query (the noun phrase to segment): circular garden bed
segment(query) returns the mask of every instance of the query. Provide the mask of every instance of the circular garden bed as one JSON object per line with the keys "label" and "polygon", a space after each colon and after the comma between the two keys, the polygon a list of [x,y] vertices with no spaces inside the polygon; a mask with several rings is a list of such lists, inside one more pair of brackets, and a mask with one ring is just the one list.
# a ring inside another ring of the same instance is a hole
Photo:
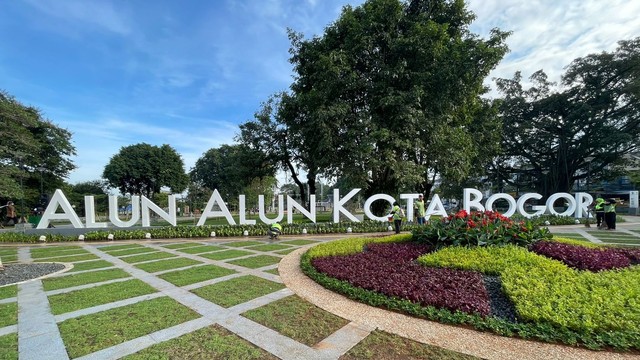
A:
{"label": "circular garden bed", "polygon": [[303,255],[301,266],[305,273],[323,286],[360,302],[440,322],[469,326],[503,335],[583,346],[593,349],[611,348],[636,352],[640,349],[640,249],[600,247],[590,243],[552,237],[548,232],[525,223],[516,223],[492,213],[460,213],[412,234],[340,240],[315,246]]}

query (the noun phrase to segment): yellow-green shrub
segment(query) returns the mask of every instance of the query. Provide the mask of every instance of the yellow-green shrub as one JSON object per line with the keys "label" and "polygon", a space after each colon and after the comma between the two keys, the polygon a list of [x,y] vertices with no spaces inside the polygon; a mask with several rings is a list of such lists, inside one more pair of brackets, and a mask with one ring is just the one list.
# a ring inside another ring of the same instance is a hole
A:
{"label": "yellow-green shrub", "polygon": [[319,244],[310,249],[306,254],[311,258],[330,256],[338,256],[355,254],[362,252],[367,243],[377,243],[400,242],[412,240],[412,234],[399,234],[390,236],[377,237],[348,238],[330,242]]}

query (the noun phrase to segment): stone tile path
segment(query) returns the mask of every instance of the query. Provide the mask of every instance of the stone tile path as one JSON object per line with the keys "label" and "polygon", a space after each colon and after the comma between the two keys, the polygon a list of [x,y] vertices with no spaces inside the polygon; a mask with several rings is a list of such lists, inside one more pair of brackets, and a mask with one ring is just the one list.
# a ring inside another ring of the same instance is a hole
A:
{"label": "stone tile path", "polygon": [[[251,275],[282,284],[281,277],[264,271],[276,269],[278,264],[256,269],[250,269],[227,262],[260,254],[285,257],[275,252],[241,249],[252,254],[223,261],[211,260],[199,254],[189,254],[163,246],[185,242],[194,242],[204,245],[220,246],[226,250],[239,248],[225,245],[237,240],[218,241],[174,239],[170,241],[141,241],[135,242],[154,251],[163,252],[182,258],[197,260],[200,264],[153,273],[148,273],[123,260],[128,256],[115,257],[100,249],[115,244],[84,244],[80,246],[100,259],[110,262],[113,266],[98,269],[59,274],[55,277],[60,277],[109,269],[121,269],[130,275],[126,278],[48,291],[43,290],[42,279],[18,284],[18,297],[0,300],[0,304],[18,302],[18,325],[0,327],[0,336],[18,333],[19,360],[69,359],[57,324],[69,319],[125,306],[163,296],[167,296],[198,313],[201,317],[169,328],[154,332],[84,356],[80,359],[116,359],[134,353],[161,342],[173,339],[216,323],[281,359],[336,359],[357,344],[376,328],[376,324],[372,324],[366,319],[353,319],[345,326],[312,347],[305,345],[240,315],[247,310],[255,309],[295,293],[287,288],[226,309],[200,297],[189,291],[243,275]],[[153,287],[158,292],[53,316],[49,307],[48,296],[132,279],[137,279]],[[236,271],[234,274],[180,287],[158,277],[170,271],[182,270],[210,264]],[[600,242],[597,231],[585,231],[584,226],[552,227],[554,233],[577,233],[594,242]],[[630,218],[627,222],[618,225],[620,232],[640,238],[640,218]],[[19,247],[18,258],[22,263],[32,261],[30,251],[33,247]],[[340,235],[326,236],[308,236],[304,239],[320,241],[326,241],[345,237]],[[466,352],[472,355],[487,357],[487,353],[477,354]],[[167,260],[160,259],[147,262]]]}

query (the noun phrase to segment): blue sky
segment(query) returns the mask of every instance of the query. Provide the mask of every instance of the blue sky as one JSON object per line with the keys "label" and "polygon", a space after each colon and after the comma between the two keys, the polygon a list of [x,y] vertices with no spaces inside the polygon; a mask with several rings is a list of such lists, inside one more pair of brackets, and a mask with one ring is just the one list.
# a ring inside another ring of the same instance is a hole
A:
{"label": "blue sky", "polygon": [[[287,89],[292,80],[286,29],[290,28],[309,37],[322,34],[324,28],[338,17],[344,5],[358,6],[362,1],[336,0],[237,0],[185,1],[163,0],[6,0],[0,2],[0,87],[25,104],[37,107],[54,123],[71,131],[78,154],[73,160],[78,167],[68,178],[71,183],[99,179],[106,164],[122,147],[142,142],[155,145],[170,144],[183,156],[187,172],[206,150],[224,144],[231,144],[240,124],[250,119],[270,94]],[[557,81],[565,66],[577,57],[596,52],[614,50],[617,41],[640,36],[640,0],[536,0],[471,0],[467,5],[478,16],[471,30],[484,37],[493,26],[514,32],[508,41],[511,51],[491,76],[510,77],[519,69],[525,77],[543,68],[552,80]]]}

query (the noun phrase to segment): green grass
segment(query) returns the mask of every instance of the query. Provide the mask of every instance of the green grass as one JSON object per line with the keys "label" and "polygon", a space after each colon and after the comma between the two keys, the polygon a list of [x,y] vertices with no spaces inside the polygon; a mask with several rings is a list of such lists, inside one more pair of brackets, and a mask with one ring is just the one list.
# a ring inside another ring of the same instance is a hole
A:
{"label": "green grass", "polygon": [[170,272],[160,275],[159,277],[177,286],[183,286],[203,281],[225,276],[236,273],[236,271],[219,267],[214,265],[203,265],[205,266],[200,266],[178,271]]}
{"label": "green grass", "polygon": [[228,263],[245,267],[254,269],[259,268],[270,265],[276,264],[280,262],[281,258],[273,256],[265,255],[261,255],[257,256],[251,257],[230,261]]}
{"label": "green grass", "polygon": [[18,260],[17,255],[2,255],[0,258],[4,264],[12,262],[16,262]]}
{"label": "green grass", "polygon": [[310,303],[303,300],[295,295],[293,295],[276,301],[256,309],[248,311],[242,314],[245,317],[272,329],[282,334],[308,346],[313,346],[333,333],[349,323],[349,321],[323,310]]}
{"label": "green grass", "polygon": [[345,354],[338,359],[342,360],[376,359],[403,359],[407,360],[414,359],[445,360],[468,360],[481,359],[476,357],[421,343],[405,338],[378,330],[375,330]]}
{"label": "green grass", "polygon": [[277,268],[275,269],[274,269],[263,271],[266,273],[274,274],[275,275],[279,275],[279,272]]}
{"label": "green grass", "polygon": [[243,276],[204,287],[191,291],[196,295],[227,308],[282,289],[286,286],[254,276]]}
{"label": "green grass", "polygon": [[164,260],[135,265],[138,268],[147,272],[153,273],[155,272],[173,269],[178,268],[185,267],[202,263],[195,260],[184,258],[178,258],[176,259]]}
{"label": "green grass", "polygon": [[602,241],[607,243],[622,244],[640,244],[640,239],[601,239]]}
{"label": "green grass", "polygon": [[180,243],[167,245],[161,246],[168,249],[179,249],[191,247],[195,247],[202,246],[202,244],[200,243],[191,242],[188,242],[184,243]]}
{"label": "green grass", "polygon": [[18,292],[17,285],[10,285],[8,286],[4,286],[0,287],[0,299],[4,299],[9,298],[16,297]]}
{"label": "green grass", "polygon": [[225,251],[216,252],[212,253],[200,254],[199,256],[213,260],[223,260],[254,254],[251,252],[239,250],[227,250]]}
{"label": "green grass", "polygon": [[265,252],[278,250],[289,249],[291,248],[291,246],[278,244],[264,244],[266,245],[262,245],[247,247],[247,249],[258,251],[265,251]]}
{"label": "green grass", "polygon": [[56,315],[100,305],[156,292],[158,290],[139,280],[135,279],[122,282],[103,285],[91,288],[74,291],[72,292],[49,296],[49,300],[53,314]]}
{"label": "green grass", "polygon": [[287,244],[299,246],[306,245],[314,243],[318,243],[318,241],[308,240],[304,240],[300,239],[302,240],[295,240],[279,242],[282,244]]}
{"label": "green grass", "polygon": [[161,251],[149,254],[136,255],[120,259],[130,264],[146,261],[162,259],[174,257],[177,256],[172,254]]}
{"label": "green grass", "polygon": [[296,248],[293,248],[285,250],[275,252],[276,254],[285,255],[286,255],[294,251],[295,249],[296,251]]}
{"label": "green grass", "polygon": [[72,269],[67,272],[73,272],[103,268],[107,267],[114,266],[113,264],[107,261],[103,260],[98,260],[94,261],[91,261],[79,263],[74,265],[73,269]]}
{"label": "green grass", "polygon": [[0,256],[12,255],[16,255],[17,253],[17,248],[10,248],[0,247]]}
{"label": "green grass", "polygon": [[13,303],[0,304],[0,328],[3,327],[17,324],[18,320],[18,306],[17,302],[11,302]]}
{"label": "green grass", "polygon": [[42,281],[45,292],[46,291],[78,286],[93,283],[101,282],[116,279],[130,277],[128,273],[120,269],[108,269],[110,270],[105,270],[79,274],[45,279]]}
{"label": "green grass", "polygon": [[99,250],[103,251],[108,253],[108,252],[125,249],[140,248],[145,246],[138,244],[125,244],[123,245],[115,245],[103,246],[99,247]]}
{"label": "green grass", "polygon": [[156,252],[157,250],[152,248],[142,247],[140,248],[123,249],[119,250],[113,251],[108,252],[109,254],[110,255],[118,257],[128,255],[147,253],[152,252]]}
{"label": "green grass", "polygon": [[204,245],[202,246],[192,247],[179,249],[181,252],[189,254],[196,254],[214,251],[221,250],[225,249],[225,248],[218,246],[208,245]]}
{"label": "green grass", "polygon": [[156,299],[145,301],[131,305],[81,317],[67,320],[59,324],[60,331],[68,353],[71,358],[82,356],[160,330],[200,317],[198,314],[168,297],[163,297]]}
{"label": "green grass", "polygon": [[38,259],[51,257],[66,256],[84,254],[89,254],[88,250],[78,247],[71,249],[60,249],[56,248],[44,249],[39,249],[31,250],[31,257],[34,259]]}
{"label": "green grass", "polygon": [[87,254],[85,255],[78,255],[74,256],[60,257],[53,259],[50,260],[44,259],[37,260],[36,262],[76,262],[90,260],[94,260],[98,259],[98,257],[92,254]]}
{"label": "green grass", "polygon": [[224,245],[231,247],[242,247],[256,245],[264,244],[264,242],[258,241],[239,241],[235,242],[225,243]]}
{"label": "green grass", "polygon": [[249,360],[254,359],[275,360],[277,358],[218,325],[213,325],[162,343],[154,345],[137,353],[123,358],[127,360],[198,359],[225,360]]}
{"label": "green grass", "polygon": [[7,334],[9,335],[0,336],[0,360],[18,360],[18,337],[17,333]]}

